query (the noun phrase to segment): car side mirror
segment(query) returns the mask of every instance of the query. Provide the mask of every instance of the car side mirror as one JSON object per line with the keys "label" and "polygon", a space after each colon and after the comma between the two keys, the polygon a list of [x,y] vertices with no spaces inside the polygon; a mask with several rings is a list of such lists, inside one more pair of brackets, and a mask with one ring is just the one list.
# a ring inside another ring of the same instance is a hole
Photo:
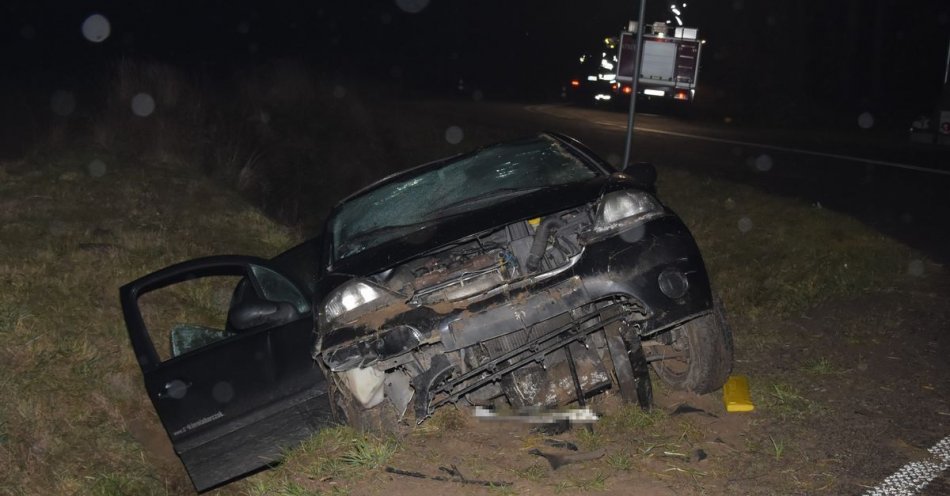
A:
{"label": "car side mirror", "polygon": [[301,313],[291,304],[286,302],[274,302],[261,300],[242,303],[229,311],[228,320],[230,327],[237,331],[250,331],[264,326],[271,327],[290,322],[300,317]]}
{"label": "car side mirror", "polygon": [[657,176],[657,172],[655,168],[651,163],[645,162],[636,162],[628,165],[623,169],[623,173],[629,176],[637,182],[651,188],[655,186]]}

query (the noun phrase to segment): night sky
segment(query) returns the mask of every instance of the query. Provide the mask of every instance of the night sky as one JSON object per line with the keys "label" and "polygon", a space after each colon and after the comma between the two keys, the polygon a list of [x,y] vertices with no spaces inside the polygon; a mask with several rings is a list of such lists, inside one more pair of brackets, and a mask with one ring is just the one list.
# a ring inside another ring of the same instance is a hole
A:
{"label": "night sky", "polygon": [[[32,86],[61,86],[63,79],[81,82],[105,62],[121,57],[150,59],[227,74],[242,67],[287,57],[300,58],[332,79],[357,79],[427,95],[450,94],[460,77],[489,96],[524,100],[550,98],[564,82],[578,55],[606,36],[616,34],[637,11],[636,2],[547,0],[507,1],[398,0],[349,2],[222,1],[130,2],[126,1],[8,2],[0,9],[0,28],[7,85],[27,82]],[[910,1],[882,0],[752,2],[748,0],[695,0],[682,10],[685,24],[698,27],[707,41],[700,80],[718,100],[767,100],[773,95],[811,105],[817,104],[899,111],[904,107],[927,108],[940,92],[950,36],[950,2],[935,0]],[[96,12],[110,20],[109,36],[99,44],[85,40],[80,29],[84,20]],[[647,22],[671,19],[668,3],[653,0],[648,3]]]}

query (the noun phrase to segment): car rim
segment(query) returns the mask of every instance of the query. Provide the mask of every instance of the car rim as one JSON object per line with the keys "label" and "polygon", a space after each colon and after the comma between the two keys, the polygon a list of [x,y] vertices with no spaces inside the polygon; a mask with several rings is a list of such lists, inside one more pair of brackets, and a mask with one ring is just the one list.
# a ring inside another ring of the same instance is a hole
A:
{"label": "car rim", "polygon": [[667,380],[676,382],[684,380],[689,370],[690,362],[690,354],[688,338],[682,329],[671,330],[673,341],[669,344],[659,344],[650,347],[647,358],[652,364],[658,375]]}

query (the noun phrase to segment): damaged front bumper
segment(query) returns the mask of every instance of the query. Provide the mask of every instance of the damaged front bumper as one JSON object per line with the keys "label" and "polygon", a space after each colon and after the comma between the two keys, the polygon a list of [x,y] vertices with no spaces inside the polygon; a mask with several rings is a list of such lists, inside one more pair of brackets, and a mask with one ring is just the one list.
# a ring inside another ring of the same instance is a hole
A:
{"label": "damaged front bumper", "polygon": [[[410,306],[395,312],[380,325],[350,325],[323,333],[318,357],[331,372],[346,373],[355,369],[375,368],[376,393],[384,390],[401,416],[412,400],[415,417],[421,422],[437,407],[466,398],[472,404],[488,404],[503,395],[512,406],[554,406],[584,399],[611,386],[613,376],[625,401],[648,401],[649,385],[641,339],[655,336],[712,310],[712,298],[708,277],[699,252],[689,232],[677,217],[667,214],[606,238],[585,240],[582,251],[564,267],[523,280],[520,284],[500,287],[478,297],[452,305]],[[362,403],[368,407],[382,398],[381,394],[366,394]]]}

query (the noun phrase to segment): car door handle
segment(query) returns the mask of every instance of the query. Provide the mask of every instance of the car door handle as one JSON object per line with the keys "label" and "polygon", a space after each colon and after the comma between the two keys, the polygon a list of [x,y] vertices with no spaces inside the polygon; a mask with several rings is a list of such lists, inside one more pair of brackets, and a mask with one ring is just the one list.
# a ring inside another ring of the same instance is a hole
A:
{"label": "car door handle", "polygon": [[158,393],[158,397],[162,399],[170,398],[173,399],[183,399],[187,393],[187,390],[191,387],[192,383],[184,381],[180,379],[174,379],[164,384],[162,391]]}

